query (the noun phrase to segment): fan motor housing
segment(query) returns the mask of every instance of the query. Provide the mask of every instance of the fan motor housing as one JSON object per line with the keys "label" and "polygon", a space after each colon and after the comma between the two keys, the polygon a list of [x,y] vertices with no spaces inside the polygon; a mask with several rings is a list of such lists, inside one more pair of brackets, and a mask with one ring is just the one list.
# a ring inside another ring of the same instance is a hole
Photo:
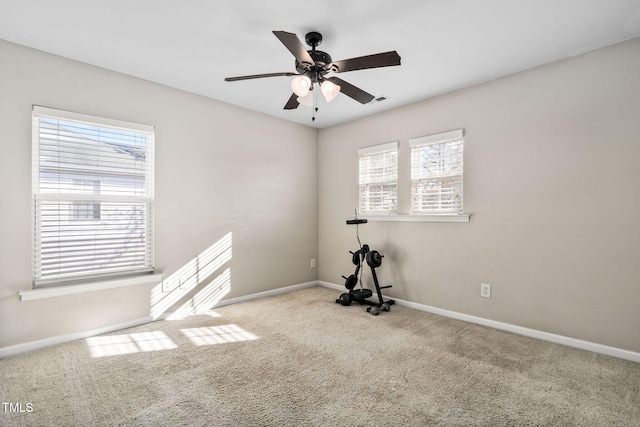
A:
{"label": "fan motor housing", "polygon": [[332,60],[331,56],[327,53],[322,51],[316,50],[315,50],[308,51],[309,54],[316,64],[317,65],[326,65],[331,64]]}
{"label": "fan motor housing", "polygon": [[295,63],[295,67],[298,72],[302,74],[309,72],[315,72],[324,73],[328,72],[328,65],[332,63],[332,57],[327,53],[322,51],[316,50],[309,50],[308,52],[311,57],[315,63],[315,66],[305,63],[301,63],[296,60]]}
{"label": "fan motor housing", "polygon": [[297,59],[295,62],[295,69],[301,74],[307,75],[309,77],[315,82],[322,76],[333,70],[328,66],[333,62],[331,57],[327,52],[316,50],[316,47],[322,43],[322,35],[318,32],[313,31],[306,34],[305,36],[305,40],[308,45],[312,47],[312,49],[307,51],[316,65],[312,65],[307,63],[300,63]]}

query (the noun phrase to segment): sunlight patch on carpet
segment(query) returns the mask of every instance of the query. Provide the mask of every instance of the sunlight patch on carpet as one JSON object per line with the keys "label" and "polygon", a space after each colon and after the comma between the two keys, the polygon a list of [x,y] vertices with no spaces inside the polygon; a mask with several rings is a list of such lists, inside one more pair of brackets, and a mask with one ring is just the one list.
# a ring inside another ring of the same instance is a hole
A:
{"label": "sunlight patch on carpet", "polygon": [[177,345],[163,332],[159,331],[116,335],[91,337],[86,339],[87,344],[90,350],[92,357],[100,357],[121,355],[141,352],[145,352],[167,350],[177,348]]}
{"label": "sunlight patch on carpet", "polygon": [[237,342],[255,340],[259,338],[255,335],[234,324],[227,325],[184,329],[179,330],[197,346],[208,345],[212,345]]}

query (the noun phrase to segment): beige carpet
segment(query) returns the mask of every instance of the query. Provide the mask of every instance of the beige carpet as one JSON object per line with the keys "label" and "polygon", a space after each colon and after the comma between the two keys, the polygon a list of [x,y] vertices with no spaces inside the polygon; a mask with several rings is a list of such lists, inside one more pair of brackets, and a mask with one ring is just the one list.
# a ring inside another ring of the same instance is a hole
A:
{"label": "beige carpet", "polygon": [[319,286],[287,294],[216,309],[217,316],[201,315],[175,321],[163,321],[0,360],[0,399],[4,402],[21,403],[24,412],[9,412],[0,407],[0,426],[71,426],[114,425],[137,426],[433,426],[640,426],[640,364],[523,337],[398,306],[377,317],[367,314],[363,306],[342,307],[334,302],[340,293]]}

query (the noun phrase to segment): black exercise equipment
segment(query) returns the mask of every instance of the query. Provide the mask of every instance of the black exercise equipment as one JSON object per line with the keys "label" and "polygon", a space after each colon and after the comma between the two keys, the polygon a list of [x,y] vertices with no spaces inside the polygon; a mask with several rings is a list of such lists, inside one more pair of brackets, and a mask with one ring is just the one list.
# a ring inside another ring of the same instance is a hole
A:
{"label": "black exercise equipment", "polygon": [[[355,266],[355,272],[347,277],[342,276],[345,280],[345,288],[349,291],[340,295],[336,302],[344,306],[349,306],[354,301],[362,305],[365,304],[369,306],[366,311],[376,316],[382,312],[390,310],[390,306],[396,302],[393,300],[384,300],[380,289],[390,288],[393,286],[380,286],[375,269],[380,267],[384,256],[375,250],[371,250],[367,244],[362,244],[359,237],[358,225],[367,223],[368,219],[358,219],[356,211],[356,218],[346,221],[347,225],[356,225],[356,236],[359,244],[359,248],[356,252],[349,251],[352,255],[352,262]],[[373,295],[373,291],[362,287],[362,266],[365,260],[370,268],[376,291],[378,302],[367,300]],[[361,289],[355,289],[359,281]]]}

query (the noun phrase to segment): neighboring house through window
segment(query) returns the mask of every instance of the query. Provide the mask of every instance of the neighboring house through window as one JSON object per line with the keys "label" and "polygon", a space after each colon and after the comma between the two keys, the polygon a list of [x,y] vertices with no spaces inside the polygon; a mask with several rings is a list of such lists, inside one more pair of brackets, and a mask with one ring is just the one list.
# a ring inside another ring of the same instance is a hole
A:
{"label": "neighboring house through window", "polygon": [[[100,220],[100,202],[73,202],[72,211],[72,220]],[[91,180],[73,179],[73,186],[76,194],[87,194],[100,195],[100,181],[96,180]]]}
{"label": "neighboring house through window", "polygon": [[153,159],[154,129],[148,126],[34,106],[33,113],[33,279],[35,287],[74,281],[153,271]]}

